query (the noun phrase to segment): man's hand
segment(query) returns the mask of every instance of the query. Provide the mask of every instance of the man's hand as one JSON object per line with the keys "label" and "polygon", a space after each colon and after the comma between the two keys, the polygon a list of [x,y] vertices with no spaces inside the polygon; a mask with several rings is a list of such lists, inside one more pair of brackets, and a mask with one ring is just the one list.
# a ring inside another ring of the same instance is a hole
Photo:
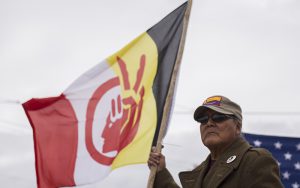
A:
{"label": "man's hand", "polygon": [[166,168],[165,156],[163,154],[156,152],[156,148],[154,147],[152,147],[151,152],[149,156],[148,163],[148,167],[151,168],[153,167],[157,167],[157,172],[158,172]]}

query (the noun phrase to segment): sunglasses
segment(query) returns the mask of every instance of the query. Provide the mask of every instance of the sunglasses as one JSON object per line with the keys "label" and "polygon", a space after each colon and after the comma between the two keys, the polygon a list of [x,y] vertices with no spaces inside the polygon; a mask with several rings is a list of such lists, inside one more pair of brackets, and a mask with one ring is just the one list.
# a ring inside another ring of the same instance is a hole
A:
{"label": "sunglasses", "polygon": [[220,123],[226,120],[231,119],[236,119],[236,117],[232,115],[222,114],[214,114],[210,116],[209,115],[205,115],[198,118],[197,121],[198,122],[202,124],[200,125],[204,125],[208,123],[209,119],[210,118],[213,122],[218,123]]}

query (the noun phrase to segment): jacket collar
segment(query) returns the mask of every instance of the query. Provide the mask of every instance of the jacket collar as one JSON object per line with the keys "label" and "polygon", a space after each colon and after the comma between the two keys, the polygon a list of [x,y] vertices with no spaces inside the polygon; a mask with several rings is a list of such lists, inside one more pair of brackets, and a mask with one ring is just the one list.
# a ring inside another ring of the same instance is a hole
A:
{"label": "jacket collar", "polygon": [[[207,173],[207,171],[209,166],[210,156],[210,154],[203,163],[192,171],[190,172],[186,172],[180,173],[180,177],[183,187],[187,187],[184,185],[186,180],[191,181],[191,179],[196,178],[197,178],[196,182],[194,182],[194,185],[198,187],[202,185],[203,181],[207,187],[211,188],[215,188],[219,186],[234,169],[238,168],[239,165],[243,156],[246,152],[251,146],[243,138],[239,137],[234,142],[215,163]],[[195,177],[195,174],[197,174],[197,177]],[[186,186],[189,187],[191,186]]]}
{"label": "jacket collar", "polygon": [[[239,165],[244,155],[249,148],[251,148],[247,141],[246,142],[243,138],[239,137],[234,142],[221,156],[215,163],[211,168],[204,178],[202,176],[202,182],[204,179],[205,183],[205,184],[209,185],[206,187],[214,188],[218,187],[234,169],[238,168]],[[210,156],[205,160],[210,160],[209,158]]]}

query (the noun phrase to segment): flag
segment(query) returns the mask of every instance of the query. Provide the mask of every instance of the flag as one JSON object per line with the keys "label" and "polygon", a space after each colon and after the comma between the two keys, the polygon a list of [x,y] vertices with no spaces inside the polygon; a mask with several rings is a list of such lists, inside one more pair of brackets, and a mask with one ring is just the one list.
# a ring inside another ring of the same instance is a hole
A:
{"label": "flag", "polygon": [[286,188],[300,188],[300,138],[285,137],[273,136],[267,136],[251,134],[243,134],[248,142],[256,147],[261,147],[266,149],[270,151],[276,160],[280,168],[280,173],[282,182]]}
{"label": "flag", "polygon": [[101,180],[108,175],[110,171],[119,167],[130,164],[146,163],[155,133],[159,128],[171,78],[176,59],[183,30],[183,22],[187,5],[187,1],[168,15],[158,23],[139,36],[119,51],[104,60],[78,78],[59,96],[44,98],[34,98],[24,103],[23,107],[33,129],[37,181],[38,187],[54,187],[73,186],[86,184]]}

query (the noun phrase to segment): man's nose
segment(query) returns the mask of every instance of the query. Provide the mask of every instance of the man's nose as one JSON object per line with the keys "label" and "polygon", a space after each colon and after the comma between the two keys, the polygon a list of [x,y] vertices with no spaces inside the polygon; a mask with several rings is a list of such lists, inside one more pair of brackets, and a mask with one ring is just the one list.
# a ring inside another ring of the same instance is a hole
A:
{"label": "man's nose", "polygon": [[206,125],[210,127],[210,126],[214,126],[215,124],[215,122],[209,117],[208,121]]}

